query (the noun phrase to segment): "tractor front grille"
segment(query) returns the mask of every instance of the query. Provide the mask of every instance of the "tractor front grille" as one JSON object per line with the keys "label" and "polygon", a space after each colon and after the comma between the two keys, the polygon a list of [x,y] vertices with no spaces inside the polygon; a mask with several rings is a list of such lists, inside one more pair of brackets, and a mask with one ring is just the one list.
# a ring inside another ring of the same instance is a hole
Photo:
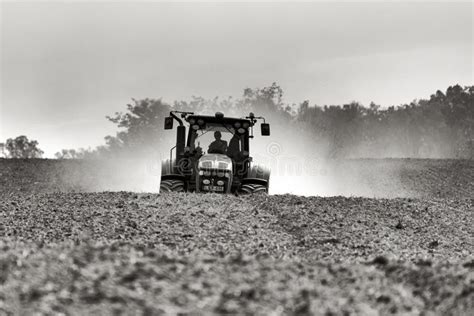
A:
{"label": "tractor front grille", "polygon": [[231,170],[205,168],[201,168],[199,171],[196,184],[200,191],[205,192],[210,192],[225,193],[229,192],[231,184],[232,176]]}
{"label": "tractor front grille", "polygon": [[203,168],[202,167],[199,171],[199,176],[204,177],[218,177],[218,178],[222,177],[226,178],[230,178],[231,172],[232,174],[231,170],[223,169]]}
{"label": "tractor front grille", "polygon": [[228,169],[229,167],[229,163],[225,162],[219,162],[218,165],[218,169]]}

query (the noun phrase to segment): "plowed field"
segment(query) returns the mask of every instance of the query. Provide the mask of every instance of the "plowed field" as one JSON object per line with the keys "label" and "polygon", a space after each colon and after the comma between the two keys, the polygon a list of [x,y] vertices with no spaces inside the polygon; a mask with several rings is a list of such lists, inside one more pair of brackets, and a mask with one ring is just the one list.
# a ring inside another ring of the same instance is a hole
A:
{"label": "plowed field", "polygon": [[[141,314],[146,315],[179,314],[346,315],[350,314],[371,315],[401,314],[406,315],[472,315],[474,311],[474,236],[473,185],[474,161],[387,160],[343,162],[349,176],[352,172],[373,174],[374,167],[387,172],[387,176],[379,174],[360,185],[370,189],[379,198],[357,197],[357,192],[343,192],[351,186],[341,183],[341,192],[348,197],[303,197],[292,195],[235,196],[183,194],[160,195],[155,193],[129,192],[92,192],[120,188],[116,181],[108,183],[101,168],[80,161],[18,160],[0,160],[0,314],[22,315],[35,313],[44,314],[89,315]],[[393,192],[390,175],[396,173],[398,194],[383,194]]]}

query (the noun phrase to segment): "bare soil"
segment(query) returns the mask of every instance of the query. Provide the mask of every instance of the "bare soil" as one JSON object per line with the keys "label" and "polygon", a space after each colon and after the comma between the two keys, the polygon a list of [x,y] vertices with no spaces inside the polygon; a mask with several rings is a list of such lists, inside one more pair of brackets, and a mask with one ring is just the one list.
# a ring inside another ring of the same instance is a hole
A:
{"label": "bare soil", "polygon": [[[20,160],[0,160],[0,314],[94,314],[98,315],[135,314],[151,315],[178,314],[345,315],[349,314],[370,315],[402,314],[407,315],[472,315],[474,311],[474,260],[473,161],[445,161],[411,160],[404,165],[401,180],[407,197],[399,198],[325,197],[302,197],[291,195],[274,195],[236,196],[181,194],[166,195],[126,192],[92,192],[108,184],[95,179],[105,173],[101,168],[80,161]],[[345,162],[351,168],[371,164],[385,164],[384,170],[401,170],[393,164],[402,164],[403,160]]]}

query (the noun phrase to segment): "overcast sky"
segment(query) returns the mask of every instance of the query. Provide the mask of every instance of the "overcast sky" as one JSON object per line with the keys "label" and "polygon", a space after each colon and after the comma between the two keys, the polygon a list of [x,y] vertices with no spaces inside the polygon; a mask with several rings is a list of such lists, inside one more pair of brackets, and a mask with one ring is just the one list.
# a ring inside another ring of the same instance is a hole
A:
{"label": "overcast sky", "polygon": [[188,99],[193,95],[208,97],[240,96],[245,87],[261,87],[276,82],[284,88],[286,102],[295,103],[308,99],[312,105],[340,104],[356,100],[368,105],[372,101],[383,106],[396,105],[427,97],[438,89],[444,89],[453,84],[473,85],[473,2],[455,3],[386,2],[336,3],[242,3],[238,4],[123,2],[91,3],[63,3],[56,1],[40,3],[1,2],[1,76],[0,141],[23,134],[38,140],[48,157],[61,149],[102,145],[104,135],[114,133],[115,127],[103,117],[124,109],[130,98],[162,98],[169,102],[178,99]]}

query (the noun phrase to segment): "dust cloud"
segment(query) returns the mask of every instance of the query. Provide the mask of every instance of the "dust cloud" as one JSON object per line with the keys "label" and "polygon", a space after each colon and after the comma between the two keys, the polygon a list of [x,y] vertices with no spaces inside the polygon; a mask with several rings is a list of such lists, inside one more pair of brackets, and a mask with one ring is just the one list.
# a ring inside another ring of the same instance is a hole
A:
{"label": "dust cloud", "polygon": [[272,124],[272,134],[269,138],[257,137],[252,141],[251,151],[253,155],[255,163],[267,166],[271,169],[270,188],[270,194],[291,194],[309,196],[352,196],[375,197],[398,197],[413,196],[414,193],[405,190],[401,180],[401,173],[403,169],[403,162],[399,160],[383,159],[329,159],[328,145],[315,142],[309,134],[302,131],[294,131],[284,126]]}
{"label": "dust cloud", "polygon": [[[264,115],[267,122],[271,124],[271,136],[260,136],[260,121],[254,128],[254,138],[250,140],[250,153],[253,158],[253,163],[271,168],[270,187],[270,194],[291,194],[309,196],[352,196],[375,197],[394,197],[413,196],[413,192],[409,192],[404,189],[400,176],[403,169],[403,162],[386,159],[331,159],[331,143],[318,140],[309,132],[298,124],[293,122],[274,113],[254,113],[258,115]],[[126,159],[122,157],[95,162],[98,172],[105,175],[89,184],[90,190],[127,191],[142,192],[159,192],[159,185],[161,173],[161,161],[170,158],[170,150],[175,144],[176,130],[163,131],[166,136],[166,141],[154,150],[146,153],[140,152],[128,154]],[[225,113],[226,116],[243,117],[247,113]],[[372,157],[369,152],[364,153],[361,147],[358,154],[363,157]],[[214,113],[199,113],[207,116]]]}
{"label": "dust cloud", "polygon": [[[270,187],[270,194],[291,194],[307,196],[353,196],[376,197],[394,197],[413,196],[412,192],[405,191],[400,179],[400,175],[402,168],[402,162],[377,159],[328,159],[327,145],[315,143],[310,134],[300,130],[293,130],[291,126],[275,123],[268,120],[271,124],[271,136],[265,137],[260,135],[260,126],[256,125],[254,129],[255,138],[251,139],[250,148],[253,163],[271,168]],[[161,161],[169,158],[175,134],[170,130],[170,146],[161,148],[156,153],[124,159],[110,160],[102,166],[109,176],[99,184],[102,189],[114,191],[158,192],[161,173]]]}

